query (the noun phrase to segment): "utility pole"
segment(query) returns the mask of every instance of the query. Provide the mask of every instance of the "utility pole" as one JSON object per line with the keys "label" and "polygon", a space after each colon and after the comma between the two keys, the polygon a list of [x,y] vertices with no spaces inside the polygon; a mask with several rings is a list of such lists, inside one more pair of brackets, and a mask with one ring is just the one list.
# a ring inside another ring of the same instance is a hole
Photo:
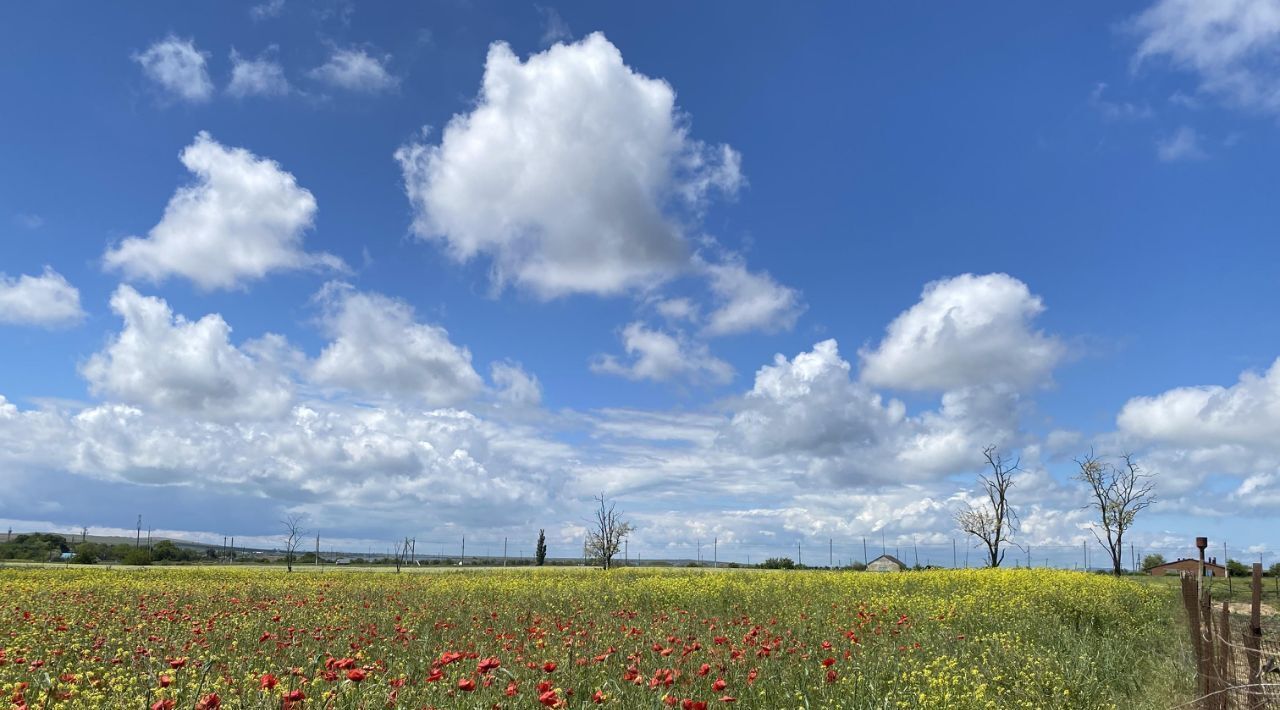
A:
{"label": "utility pole", "polygon": [[151,548],[151,538],[152,528],[148,525],[147,534],[148,546],[148,550],[152,549]]}
{"label": "utility pole", "polygon": [[833,559],[833,539],[829,537],[829,563],[828,568],[834,568]]}
{"label": "utility pole", "polygon": [[234,536],[231,537],[230,558],[230,563],[234,563],[235,559],[235,555]]}
{"label": "utility pole", "polygon": [[465,566],[465,537],[463,535],[461,543],[461,557],[460,566]]}
{"label": "utility pole", "polygon": [[1029,570],[1031,567],[1031,563],[1032,547],[1029,543],[1027,549],[1027,566]]}
{"label": "utility pole", "polygon": [[713,568],[718,568],[718,537],[713,537]]}
{"label": "utility pole", "polygon": [[953,536],[953,569],[956,569],[958,566],[958,558],[957,551],[956,540]]}
{"label": "utility pole", "polygon": [[696,557],[698,563],[701,564],[702,560],[702,552],[701,554],[702,544],[699,538],[696,542],[696,546],[697,550]]}
{"label": "utility pole", "polygon": [[1228,565],[1229,557],[1227,543],[1224,539],[1223,545],[1224,551],[1224,559],[1223,566],[1228,584],[1228,597],[1230,597],[1232,591],[1232,587],[1230,569]]}
{"label": "utility pole", "polygon": [[887,550],[884,530],[882,528],[882,556],[887,554]]}
{"label": "utility pole", "polygon": [[135,549],[140,548],[141,533],[142,521],[142,515],[139,513],[137,521],[136,537],[135,542]]}
{"label": "utility pole", "polygon": [[502,566],[505,568],[507,565],[507,551],[508,541],[506,537],[504,537],[503,554],[503,561]]}
{"label": "utility pole", "polygon": [[801,543],[797,540],[797,565],[802,565]]}
{"label": "utility pole", "polygon": [[864,551],[864,566],[868,564],[869,560],[867,552],[867,546],[865,536],[862,536],[862,544]]}
{"label": "utility pole", "polygon": [[317,532],[315,543],[315,563],[317,568],[321,567],[320,566],[320,534]]}
{"label": "utility pole", "polygon": [[624,537],[624,566],[629,566],[629,540]]}
{"label": "utility pole", "polygon": [[914,565],[919,568],[918,548],[918,544],[913,542]]}

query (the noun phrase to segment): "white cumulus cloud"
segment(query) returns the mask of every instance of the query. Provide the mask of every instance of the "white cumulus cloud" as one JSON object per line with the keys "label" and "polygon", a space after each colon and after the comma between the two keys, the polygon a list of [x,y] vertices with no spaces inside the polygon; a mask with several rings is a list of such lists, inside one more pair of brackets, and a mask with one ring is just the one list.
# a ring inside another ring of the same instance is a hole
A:
{"label": "white cumulus cloud", "polygon": [[178,189],[167,205],[163,218],[146,237],[129,237],[103,255],[106,267],[122,271],[129,278],[160,282],[172,276],[183,276],[205,290],[237,288],[249,280],[260,279],[272,271],[317,268],[345,268],[336,256],[304,252],[302,247],[303,233],[313,225],[316,208],[315,197],[277,163],[240,148],[227,148],[202,131],[180,155],[183,165],[196,176],[196,183]]}
{"label": "white cumulus cloud", "polygon": [[863,361],[862,378],[870,384],[911,390],[944,391],[979,385],[1003,384],[1023,389],[1043,382],[1065,353],[1065,347],[1055,338],[1033,329],[1032,322],[1044,309],[1043,303],[1023,282],[1000,273],[983,275],[966,274],[926,284],[919,302],[898,316],[888,327],[884,339],[875,347],[859,351]]}
{"label": "white cumulus cloud", "polygon": [[197,49],[192,39],[183,40],[171,35],[154,44],[145,51],[133,55],[133,59],[141,66],[144,74],[168,93],[182,100],[195,103],[206,101],[213,95],[214,87],[207,70],[206,55]]}
{"label": "white cumulus cloud", "polygon": [[690,268],[685,229],[713,192],[733,194],[743,182],[737,153],[727,146],[709,146],[689,137],[688,119],[676,108],[674,89],[664,81],[642,75],[625,64],[620,51],[599,32],[573,44],[559,44],[522,62],[504,42],[491,45],[476,108],[449,121],[438,145],[408,144],[396,152],[414,214],[413,230],[420,238],[440,241],[452,257],[462,262],[483,254],[491,258],[495,285],[517,284],[544,298],[573,293],[611,294],[657,282]]}
{"label": "white cumulus cloud", "polygon": [[248,60],[233,49],[231,53],[232,69],[232,77],[226,91],[231,95],[240,98],[251,96],[283,96],[288,94],[291,88],[285,76],[283,68],[278,62],[264,57]]}
{"label": "white cumulus cloud", "polygon": [[497,396],[500,402],[519,407],[536,407],[541,403],[542,393],[541,386],[536,376],[524,370],[519,364],[510,362],[496,362],[491,365],[490,377],[497,390]]}
{"label": "white cumulus cloud", "polygon": [[60,274],[47,265],[40,276],[22,275],[10,278],[0,271],[0,323],[7,324],[58,327],[73,325],[83,320],[85,314],[81,307],[79,291]]}
{"label": "white cumulus cloud", "polygon": [[754,331],[770,333],[791,329],[804,308],[798,291],[780,284],[767,273],[749,271],[740,260],[732,260],[725,263],[703,265],[710,281],[710,287],[719,305],[708,317],[705,332],[710,335],[724,335]]}
{"label": "white cumulus cloud", "polygon": [[231,329],[219,314],[209,314],[194,322],[174,313],[163,299],[143,296],[128,285],[121,285],[112,296],[110,308],[124,320],[124,328],[112,338],[104,350],[91,356],[80,368],[93,393],[160,412],[182,414],[209,420],[230,421],[276,417],[290,409],[294,387],[280,365],[262,355],[278,350],[279,335],[237,348],[230,340]]}
{"label": "white cumulus cloud", "polygon": [[395,89],[399,84],[399,79],[389,72],[386,65],[391,60],[389,56],[378,58],[359,48],[335,49],[326,63],[309,72],[312,77],[329,84],[349,91],[372,94]]}
{"label": "white cumulus cloud", "polygon": [[1280,4],[1280,0],[1222,0],[1211,2],[1196,0],[1158,0],[1131,21],[1129,28],[1141,38],[1134,60],[1139,67],[1155,59],[1166,59],[1172,66],[1195,73],[1201,91],[1219,97],[1231,106],[1269,112],[1280,112]]}
{"label": "white cumulus cloud", "polygon": [[631,361],[625,362],[612,355],[599,356],[591,365],[592,370],[599,373],[619,375],[634,380],[670,381],[680,379],[696,382],[726,383],[732,379],[734,372],[729,364],[713,356],[705,344],[691,342],[685,337],[646,327],[642,322],[632,322],[622,330],[623,347]]}
{"label": "white cumulus cloud", "polygon": [[483,381],[473,368],[469,350],[452,343],[444,328],[417,322],[412,308],[406,303],[380,294],[360,292],[345,284],[330,283],[317,297],[324,310],[322,325],[332,340],[323,350],[311,369],[311,378],[316,383],[378,398],[417,400],[434,407],[455,406],[466,402],[483,390]]}

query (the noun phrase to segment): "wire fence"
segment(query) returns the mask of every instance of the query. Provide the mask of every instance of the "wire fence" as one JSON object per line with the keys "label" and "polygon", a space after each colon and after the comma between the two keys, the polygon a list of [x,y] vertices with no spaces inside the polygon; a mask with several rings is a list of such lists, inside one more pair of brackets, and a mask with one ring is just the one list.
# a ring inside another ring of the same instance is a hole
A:
{"label": "wire fence", "polygon": [[1263,587],[1262,565],[1254,564],[1249,582],[1250,600],[1246,619],[1244,604],[1233,605],[1229,599],[1222,601],[1220,608],[1214,604],[1212,587],[1203,583],[1203,577],[1194,573],[1181,575],[1181,592],[1191,643],[1198,695],[1195,699],[1179,707],[1194,707],[1209,710],[1280,708],[1280,628],[1264,626],[1261,603]]}
{"label": "wire fence", "polygon": [[[971,540],[959,537],[943,542],[918,542],[869,536],[864,538],[809,537],[790,540],[725,540],[714,537],[688,540],[655,540],[638,536],[625,541],[614,563],[624,566],[755,566],[770,560],[788,560],[796,566],[816,568],[843,568],[863,566],[885,555],[910,568],[966,568],[990,566],[989,552],[984,546],[975,546]],[[429,563],[451,562],[480,565],[505,564],[512,565],[531,564],[534,560],[535,540],[477,539],[459,537],[454,540],[411,539],[414,561]],[[1108,551],[1095,541],[1076,544],[1021,544],[1004,546],[1000,556],[1001,566],[1111,571],[1115,565]],[[1120,561],[1122,572],[1140,572],[1149,555],[1158,555],[1166,562],[1195,558],[1198,552],[1193,546],[1139,544],[1124,544]],[[323,545],[320,551],[324,557],[342,556],[358,560],[393,558],[403,546],[402,540],[380,546],[368,545],[355,549]],[[1251,553],[1222,546],[1221,557],[1213,555],[1210,560],[1222,566],[1230,559],[1274,565],[1280,558],[1276,553]],[[549,543],[548,558],[553,564],[584,563],[582,544]],[[298,552],[307,552],[311,546],[303,544]]]}

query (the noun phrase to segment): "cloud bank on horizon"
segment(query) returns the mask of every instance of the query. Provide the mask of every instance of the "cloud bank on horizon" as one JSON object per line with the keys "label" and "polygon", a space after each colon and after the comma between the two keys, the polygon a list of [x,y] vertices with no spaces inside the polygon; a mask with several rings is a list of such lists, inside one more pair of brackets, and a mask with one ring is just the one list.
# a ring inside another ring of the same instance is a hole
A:
{"label": "cloud bank on horizon", "polygon": [[[529,41],[492,41],[434,69],[467,78],[440,89],[419,62],[455,39],[417,31],[411,44],[344,31],[305,53],[277,38],[251,52],[235,48],[224,31],[159,34],[112,59],[135,86],[135,108],[168,129],[132,139],[147,175],[88,210],[108,221],[35,241],[64,218],[50,206],[0,202],[19,227],[0,255],[0,338],[13,345],[4,364],[31,377],[0,382],[0,465],[15,481],[0,497],[0,519],[14,524],[114,530],[135,498],[176,501],[166,528],[210,540],[220,530],[269,541],[277,517],[291,512],[351,543],[399,537],[501,539],[544,527],[569,548],[581,538],[584,501],[602,490],[619,499],[637,524],[636,547],[655,554],[693,540],[789,547],[796,538],[887,537],[900,543],[944,544],[956,537],[952,511],[973,499],[986,445],[1021,455],[1021,541],[1051,550],[1093,540],[1071,459],[1088,451],[1133,452],[1158,476],[1159,502],[1139,528],[1141,544],[1177,546],[1194,526],[1247,542],[1262,556],[1280,552],[1230,516],[1267,517],[1280,507],[1280,331],[1262,329],[1236,352],[1216,347],[1195,362],[1220,361],[1201,376],[1156,367],[1142,346],[1100,344],[1177,334],[1177,319],[1125,331],[1110,320],[1142,306],[1143,273],[1132,284],[1067,259],[1044,269],[1056,252],[1027,235],[1027,255],[948,259],[956,244],[982,249],[966,228],[891,252],[892,236],[850,226],[877,209],[850,170],[800,147],[803,136],[750,131],[753,114],[724,114],[699,95],[706,79],[663,76],[672,66],[629,32],[637,56],[608,29],[573,38],[582,22],[563,8],[539,11]],[[1280,108],[1272,70],[1280,49],[1280,1],[1246,0],[1218,5],[1165,0],[1097,28],[1102,45],[1124,37],[1123,69],[1084,84],[1076,101],[1095,110],[1097,131],[1128,131],[1144,171],[1215,170],[1243,130],[1224,127]],[[836,181],[850,218],[835,232],[785,203],[827,189],[804,181]],[[1199,300],[1185,315],[1207,321],[1236,301],[1188,283],[1168,292]],[[237,21],[260,35],[299,7],[269,2]],[[284,133],[245,128],[246,110],[297,121]],[[794,106],[796,133],[826,131],[825,116]],[[1135,96],[1156,74],[1183,87],[1162,99]],[[42,477],[95,491],[94,502],[36,486]],[[715,67],[714,92],[734,92],[732,70]],[[249,503],[253,513],[206,514]],[[836,129],[824,141],[857,140]],[[804,179],[778,175],[802,165]]]}

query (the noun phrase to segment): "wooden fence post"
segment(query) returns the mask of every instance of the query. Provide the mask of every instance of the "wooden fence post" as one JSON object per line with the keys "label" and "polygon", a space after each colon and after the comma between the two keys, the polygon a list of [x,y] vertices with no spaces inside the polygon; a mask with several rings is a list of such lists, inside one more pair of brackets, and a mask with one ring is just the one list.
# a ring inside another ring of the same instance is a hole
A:
{"label": "wooden fence post", "polygon": [[1203,694],[1206,698],[1205,704],[1206,708],[1218,708],[1221,697],[1220,690],[1220,675],[1217,662],[1217,644],[1214,635],[1214,627],[1208,586],[1201,586],[1198,606],[1201,625],[1201,658],[1204,668],[1205,688]]}
{"label": "wooden fence post", "polygon": [[1251,608],[1249,629],[1245,633],[1245,642],[1247,662],[1249,690],[1249,708],[1263,708],[1266,700],[1261,687],[1263,681],[1261,655],[1261,615],[1262,563],[1254,563],[1252,568],[1251,591]]}
{"label": "wooden fence post", "polygon": [[1182,589],[1183,601],[1187,616],[1192,648],[1195,658],[1196,675],[1197,679],[1196,686],[1198,695],[1203,696],[1207,695],[1207,679],[1203,635],[1198,598],[1198,582],[1188,575],[1184,573],[1180,580]]}
{"label": "wooden fence post", "polygon": [[1218,668],[1219,690],[1222,691],[1219,706],[1225,710],[1230,706],[1230,688],[1235,685],[1232,661],[1229,600],[1224,600],[1222,604],[1221,620],[1218,632],[1219,641]]}

